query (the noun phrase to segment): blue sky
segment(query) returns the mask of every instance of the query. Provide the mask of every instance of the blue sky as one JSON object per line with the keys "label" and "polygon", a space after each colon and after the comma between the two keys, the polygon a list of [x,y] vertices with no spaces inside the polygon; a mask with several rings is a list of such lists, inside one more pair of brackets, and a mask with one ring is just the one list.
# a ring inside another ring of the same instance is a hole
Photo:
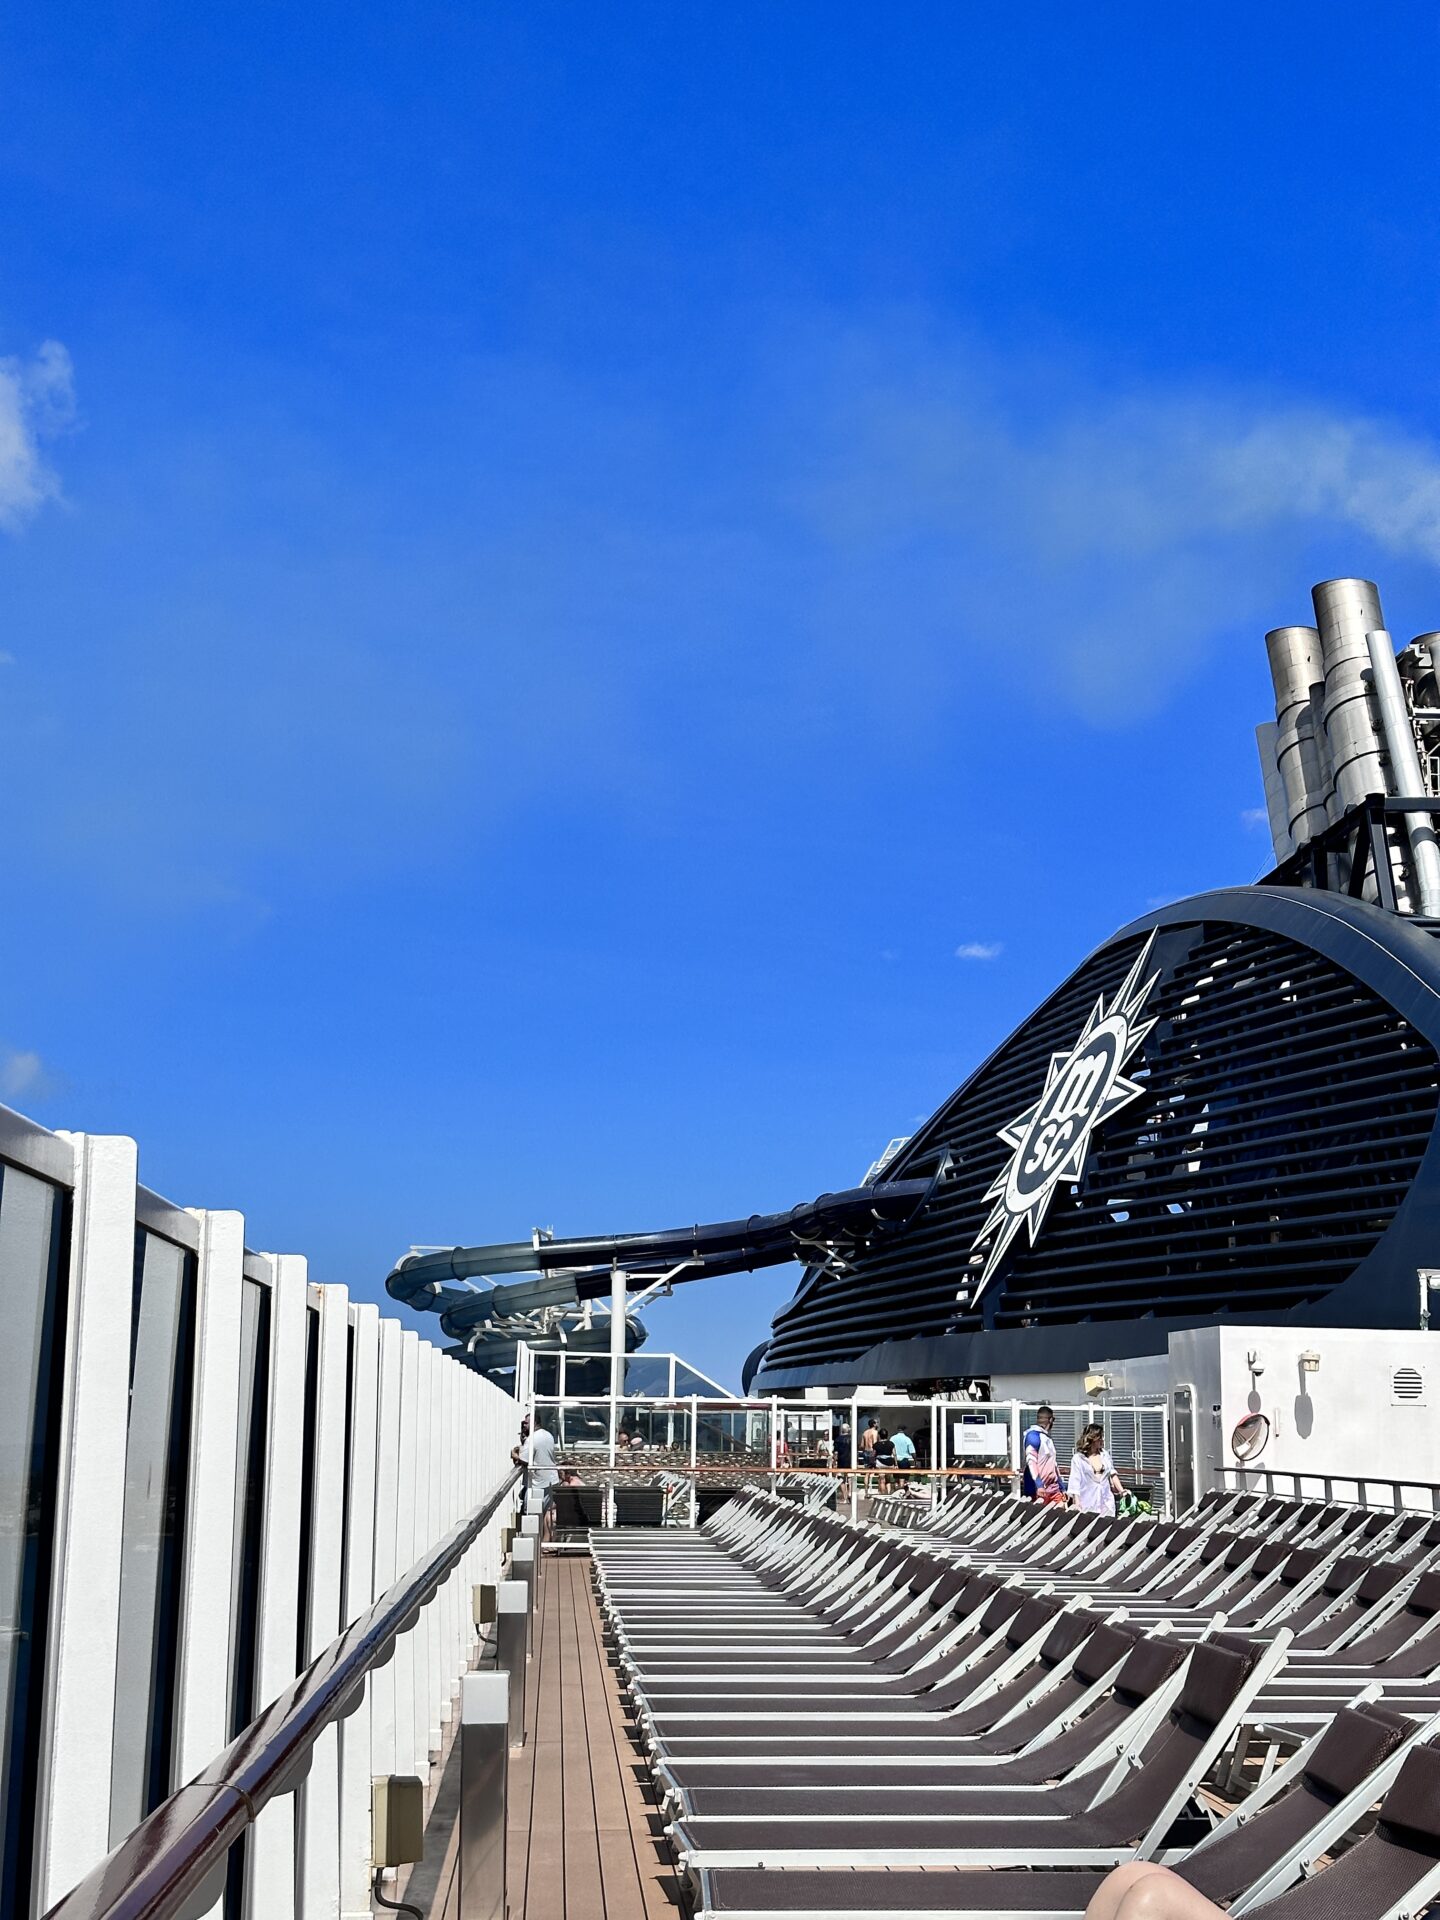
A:
{"label": "blue sky", "polygon": [[[147,1181],[185,1203],[243,1207],[252,1244],[309,1252],[315,1274],[372,1297],[406,1245],[662,1225],[786,1205],[856,1178],[891,1134],[908,1131],[1077,959],[1149,901],[1252,875],[1268,864],[1251,728],[1269,712],[1263,629],[1305,617],[1312,580],[1351,571],[1378,577],[1397,639],[1440,624],[1437,31],[1429,5],[1242,7],[875,8],[826,6],[88,7],[15,13],[0,78],[0,768],[7,818],[0,1096],[51,1124],[136,1135]],[[731,1377],[788,1287],[775,1274],[688,1289],[651,1315],[652,1337]]]}

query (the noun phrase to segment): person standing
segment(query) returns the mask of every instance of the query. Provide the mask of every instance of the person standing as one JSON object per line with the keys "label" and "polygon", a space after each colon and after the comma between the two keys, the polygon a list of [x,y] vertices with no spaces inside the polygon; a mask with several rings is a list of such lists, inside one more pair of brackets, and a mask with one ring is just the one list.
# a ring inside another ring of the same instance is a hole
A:
{"label": "person standing", "polygon": [[879,1433],[875,1418],[871,1415],[859,1439],[859,1453],[858,1466],[867,1471],[863,1489],[868,1493],[873,1483],[871,1471],[875,1465],[875,1450],[878,1443]]}
{"label": "person standing", "polygon": [[896,1452],[895,1445],[887,1429],[883,1427],[879,1429],[875,1447],[874,1459],[878,1474],[878,1491],[883,1495],[890,1491],[890,1474],[896,1463]]}
{"label": "person standing", "polygon": [[1103,1442],[1103,1427],[1098,1423],[1090,1423],[1084,1429],[1071,1463],[1068,1485],[1069,1499],[1081,1510],[1113,1517],[1116,1511],[1116,1496],[1123,1492],[1123,1486]]}
{"label": "person standing", "polygon": [[559,1479],[555,1441],[547,1428],[537,1424],[527,1438],[523,1440],[519,1450],[520,1461],[527,1469],[527,1492],[539,1491],[544,1503],[548,1504],[551,1489]]}
{"label": "person standing", "polygon": [[[915,1464],[916,1452],[913,1440],[906,1430],[898,1430],[894,1435],[892,1441],[896,1466],[903,1474]],[[904,1485],[903,1477],[899,1484]]]}
{"label": "person standing", "polygon": [[1050,1436],[1055,1420],[1053,1408],[1042,1404],[1037,1410],[1035,1422],[1024,1434],[1024,1469],[1022,1483],[1022,1497],[1043,1504],[1064,1500],[1064,1490],[1060,1481],[1056,1451]]}

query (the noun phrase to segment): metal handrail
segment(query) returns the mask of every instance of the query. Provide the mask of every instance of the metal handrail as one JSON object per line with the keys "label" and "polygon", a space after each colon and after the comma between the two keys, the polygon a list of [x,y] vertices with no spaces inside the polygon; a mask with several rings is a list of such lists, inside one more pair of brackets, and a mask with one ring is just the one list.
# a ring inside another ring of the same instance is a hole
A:
{"label": "metal handrail", "polygon": [[341,1635],[195,1779],[165,1800],[95,1869],[47,1912],[45,1920],[171,1920],[201,1910],[218,1896],[229,1850],[273,1797],[293,1790],[304,1779],[318,1735],[358,1705],[365,1676],[391,1658],[397,1637],[407,1631],[521,1478],[517,1467],[483,1503]]}

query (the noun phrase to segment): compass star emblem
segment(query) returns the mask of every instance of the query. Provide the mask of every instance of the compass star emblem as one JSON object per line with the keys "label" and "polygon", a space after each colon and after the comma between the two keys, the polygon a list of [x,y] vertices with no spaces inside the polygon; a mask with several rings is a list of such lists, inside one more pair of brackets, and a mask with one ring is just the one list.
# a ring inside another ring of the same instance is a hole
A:
{"label": "compass star emblem", "polygon": [[989,1238],[989,1250],[969,1305],[978,1300],[1023,1225],[1028,1229],[1029,1244],[1034,1245],[1058,1186],[1081,1179],[1093,1132],[1144,1091],[1122,1071],[1155,1024],[1154,1018],[1141,1018],[1143,1007],[1160,974],[1144,977],[1155,936],[1152,932],[1108,1007],[1102,994],[1071,1050],[1051,1054],[1042,1096],[997,1135],[1014,1151],[984,1197],[995,1202],[976,1238],[971,1251]]}

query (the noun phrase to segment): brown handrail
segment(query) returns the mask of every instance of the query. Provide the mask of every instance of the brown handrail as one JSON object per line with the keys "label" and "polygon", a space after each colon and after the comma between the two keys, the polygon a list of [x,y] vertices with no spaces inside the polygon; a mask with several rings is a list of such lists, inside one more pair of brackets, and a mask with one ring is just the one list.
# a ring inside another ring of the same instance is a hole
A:
{"label": "brown handrail", "polygon": [[218,1896],[229,1850],[271,1798],[297,1787],[308,1770],[313,1747],[321,1731],[357,1706],[365,1676],[391,1658],[397,1637],[406,1631],[496,1512],[521,1476],[517,1467],[491,1495],[334,1642],[195,1779],[165,1800],[95,1869],[47,1912],[45,1920],[169,1920]]}

